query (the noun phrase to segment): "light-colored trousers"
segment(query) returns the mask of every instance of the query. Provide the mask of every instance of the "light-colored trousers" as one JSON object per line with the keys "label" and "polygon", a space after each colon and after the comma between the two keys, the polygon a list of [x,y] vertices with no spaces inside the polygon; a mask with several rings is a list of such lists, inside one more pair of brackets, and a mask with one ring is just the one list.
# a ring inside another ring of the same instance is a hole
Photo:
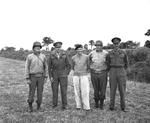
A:
{"label": "light-colored trousers", "polygon": [[88,75],[84,75],[82,76],[73,76],[74,93],[75,93],[76,108],[82,108],[86,110],[89,110],[90,108],[89,98],[90,88],[89,79]]}

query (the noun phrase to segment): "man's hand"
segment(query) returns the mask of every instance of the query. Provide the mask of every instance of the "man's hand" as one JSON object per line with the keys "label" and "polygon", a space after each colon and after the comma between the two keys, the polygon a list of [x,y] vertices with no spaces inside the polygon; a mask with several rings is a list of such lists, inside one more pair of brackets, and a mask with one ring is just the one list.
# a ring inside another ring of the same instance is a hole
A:
{"label": "man's hand", "polygon": [[131,73],[131,69],[128,67],[126,71],[128,72],[126,73]]}
{"label": "man's hand", "polygon": [[50,78],[51,83],[55,82],[54,81],[53,77]]}
{"label": "man's hand", "polygon": [[47,83],[47,77],[45,77],[44,80],[44,84]]}
{"label": "man's hand", "polygon": [[91,75],[89,74],[87,75],[88,77],[89,82],[91,82]]}
{"label": "man's hand", "polygon": [[74,74],[74,70],[71,70],[69,74],[69,76],[73,76]]}
{"label": "man's hand", "polygon": [[30,85],[31,84],[31,80],[30,79],[26,79],[28,85],[29,84]]}

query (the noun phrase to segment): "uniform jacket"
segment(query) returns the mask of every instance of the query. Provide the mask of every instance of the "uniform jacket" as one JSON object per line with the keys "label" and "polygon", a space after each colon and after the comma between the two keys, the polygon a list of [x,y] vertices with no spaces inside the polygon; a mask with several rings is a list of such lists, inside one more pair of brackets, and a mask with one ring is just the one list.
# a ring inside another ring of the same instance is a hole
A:
{"label": "uniform jacket", "polygon": [[27,57],[25,65],[25,75],[26,77],[24,78],[30,78],[30,74],[37,74],[41,73],[44,74],[45,77],[48,77],[48,69],[47,62],[46,58],[44,54],[40,53],[40,55],[38,56],[33,53],[31,55],[30,53]]}
{"label": "uniform jacket", "polygon": [[68,73],[69,74],[71,66],[70,65],[69,59],[66,51],[65,51],[61,49],[59,52],[59,58],[57,53],[56,50],[53,50],[50,54],[49,60],[48,61],[48,65],[49,77],[57,77],[55,76],[59,77],[57,76],[62,77],[67,77]]}
{"label": "uniform jacket", "polygon": [[108,53],[106,60],[107,58],[107,64],[109,69],[112,67],[124,67],[126,70],[128,66],[128,59],[126,54],[123,50],[119,49],[117,51],[113,50],[109,52],[109,55]]}

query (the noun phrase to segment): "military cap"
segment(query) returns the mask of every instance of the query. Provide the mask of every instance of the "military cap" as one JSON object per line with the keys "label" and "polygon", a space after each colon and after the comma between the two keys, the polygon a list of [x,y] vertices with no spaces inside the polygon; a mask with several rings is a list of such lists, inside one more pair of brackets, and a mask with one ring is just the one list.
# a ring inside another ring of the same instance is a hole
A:
{"label": "military cap", "polygon": [[56,42],[52,45],[55,47],[61,48],[60,47],[62,46],[62,42],[58,41],[59,42]]}
{"label": "military cap", "polygon": [[102,41],[98,40],[97,40],[94,45],[97,46],[103,46],[103,45]]}
{"label": "military cap", "polygon": [[33,45],[32,49],[34,49],[34,47],[38,47],[42,48],[42,46],[40,42],[36,41],[33,43]]}
{"label": "military cap", "polygon": [[116,43],[116,40],[118,44],[119,42],[120,44],[121,40],[119,37],[115,37],[111,40],[113,44],[115,40]]}

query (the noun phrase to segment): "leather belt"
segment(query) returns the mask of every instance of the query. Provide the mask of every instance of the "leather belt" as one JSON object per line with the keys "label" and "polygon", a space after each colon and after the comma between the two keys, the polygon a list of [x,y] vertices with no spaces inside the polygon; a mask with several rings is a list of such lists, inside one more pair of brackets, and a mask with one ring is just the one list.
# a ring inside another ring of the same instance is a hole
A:
{"label": "leather belt", "polygon": [[91,69],[91,72],[94,73],[98,73],[98,74],[106,71],[107,70],[103,70],[99,71]]}
{"label": "leather belt", "polygon": [[33,74],[29,74],[36,77],[43,77],[43,73],[37,73]]}
{"label": "leather belt", "polygon": [[124,68],[124,66],[117,66],[113,65],[115,66],[111,66],[111,68]]}

